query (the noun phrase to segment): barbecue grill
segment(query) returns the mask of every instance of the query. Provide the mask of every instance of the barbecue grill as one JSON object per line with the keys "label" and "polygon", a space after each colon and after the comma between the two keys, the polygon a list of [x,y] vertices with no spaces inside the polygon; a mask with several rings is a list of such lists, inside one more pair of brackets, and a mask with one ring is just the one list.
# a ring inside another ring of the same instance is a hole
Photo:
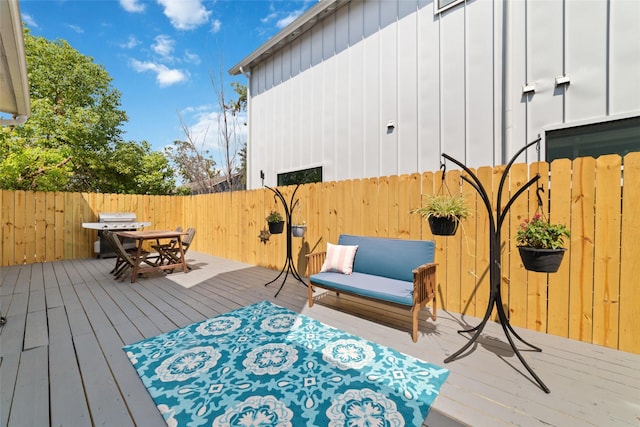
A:
{"label": "barbecue grill", "polygon": [[[94,252],[101,258],[115,257],[116,255],[110,244],[102,234],[101,230],[120,231],[128,231],[137,230],[151,225],[151,222],[141,222],[137,221],[136,214],[124,212],[108,213],[104,212],[98,214],[98,222],[88,223],[82,223],[83,228],[98,230],[99,239],[94,246]],[[136,244],[135,240],[126,238],[123,242],[125,249],[135,248]]]}

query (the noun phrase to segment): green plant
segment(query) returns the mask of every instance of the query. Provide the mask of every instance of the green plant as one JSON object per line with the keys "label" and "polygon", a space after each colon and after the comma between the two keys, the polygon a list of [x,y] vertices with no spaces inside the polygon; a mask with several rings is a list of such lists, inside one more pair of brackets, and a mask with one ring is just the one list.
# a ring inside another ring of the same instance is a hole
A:
{"label": "green plant", "polygon": [[517,231],[516,239],[518,246],[530,247],[540,249],[558,249],[563,247],[564,238],[570,238],[570,230],[563,224],[551,224],[543,219],[540,214],[536,214],[531,219],[527,219],[522,223]]}
{"label": "green plant", "polygon": [[426,205],[411,212],[420,214],[425,220],[431,217],[450,218],[457,221],[468,217],[472,213],[463,195],[461,194],[453,196],[440,194],[436,195],[426,195],[427,200]]}
{"label": "green plant", "polygon": [[271,211],[267,217],[266,216],[266,221],[269,223],[276,223],[284,221],[283,217],[282,216],[279,212],[275,211]]}

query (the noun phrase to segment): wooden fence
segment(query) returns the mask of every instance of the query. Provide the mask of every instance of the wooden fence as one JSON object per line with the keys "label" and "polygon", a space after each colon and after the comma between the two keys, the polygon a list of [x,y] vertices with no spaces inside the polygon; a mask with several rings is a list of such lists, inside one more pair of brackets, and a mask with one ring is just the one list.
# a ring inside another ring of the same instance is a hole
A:
{"label": "wooden fence", "polygon": [[[541,163],[513,165],[503,199],[503,205],[509,196],[538,172],[546,191],[542,211],[552,221],[568,224],[572,234],[568,251],[558,274],[529,273],[523,268],[512,237],[521,222],[539,211],[534,186],[516,200],[502,229],[502,274],[503,298],[513,325],[640,354],[640,239],[640,222],[636,220],[640,209],[640,153],[632,153],[623,158],[616,155]],[[135,212],[138,219],[152,222],[151,229],[173,229],[177,226],[196,227],[197,233],[191,250],[280,270],[286,258],[286,237],[273,234],[268,242],[262,243],[259,238],[260,231],[266,227],[265,216],[274,207],[283,212],[268,189],[194,196],[159,196],[1,191],[2,215],[2,266],[78,258],[92,257],[96,232],[82,228],[80,223],[97,221],[98,212]],[[489,272],[488,214],[471,186],[460,179],[461,171],[446,172],[445,187],[440,172],[302,185],[296,195],[301,207],[293,211],[293,219],[306,221],[308,228],[305,238],[293,238],[293,252],[299,271],[304,272],[306,252],[325,249],[326,242],[335,242],[341,233],[416,239],[434,239],[427,224],[417,215],[409,212],[421,205],[423,195],[441,191],[464,192],[475,210],[473,217],[465,221],[455,237],[435,237],[438,267],[438,305],[448,310],[482,318],[489,298]],[[474,171],[494,198],[504,166],[480,168]],[[286,199],[290,199],[294,187],[281,187]]]}

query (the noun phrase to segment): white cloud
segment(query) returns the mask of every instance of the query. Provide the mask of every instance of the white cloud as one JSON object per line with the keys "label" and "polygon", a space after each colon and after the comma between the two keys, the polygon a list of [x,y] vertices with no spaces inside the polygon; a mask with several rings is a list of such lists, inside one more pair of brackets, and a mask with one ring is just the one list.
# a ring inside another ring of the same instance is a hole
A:
{"label": "white cloud", "polygon": [[164,65],[152,62],[144,62],[133,59],[129,63],[136,72],[143,72],[150,71],[156,74],[156,80],[160,87],[165,87],[186,81],[189,76],[187,72],[179,69],[171,69]]}
{"label": "white cloud", "polygon": [[159,35],[155,37],[155,42],[152,46],[152,50],[167,60],[172,61],[173,59],[171,56],[173,52],[175,44],[175,41],[166,35]]}
{"label": "white cloud", "polygon": [[80,34],[84,33],[84,29],[76,25],[71,24],[67,24],[67,27],[71,29],[77,33]]}
{"label": "white cloud", "polygon": [[267,23],[275,19],[277,19],[278,15],[278,14],[275,10],[275,8],[273,4],[272,5],[271,3],[269,8],[270,12],[267,16],[260,19],[262,23],[266,24]]}
{"label": "white cloud", "polygon": [[211,30],[214,34],[219,32],[221,28],[222,24],[220,20],[216,19],[212,21],[211,26]]}
{"label": "white cloud", "polygon": [[188,30],[193,29],[208,22],[211,12],[206,9],[200,0],[157,0],[160,5],[164,7],[164,13],[176,29],[183,30]]}
{"label": "white cloud", "polygon": [[[185,123],[188,127],[193,141],[201,148],[208,150],[215,159],[219,168],[223,166],[221,160],[224,156],[224,146],[219,129],[219,125],[222,121],[222,117],[220,113],[214,110],[211,105],[195,107],[188,107],[183,110],[181,114]],[[247,120],[246,113],[240,113],[237,118],[235,130],[235,137],[230,150],[238,152],[247,140],[247,127],[243,125]],[[235,159],[238,164],[240,159]]]}
{"label": "white cloud", "polygon": [[281,29],[287,26],[288,25],[301,15],[302,11],[298,9],[298,11],[291,12],[290,14],[283,18],[279,20],[278,20],[276,24],[277,28]]}
{"label": "white cloud", "polygon": [[274,21],[277,28],[280,29],[284,28],[300,16],[307,8],[302,8],[297,10],[286,12],[288,11],[276,11],[272,4],[270,8],[270,13],[266,16],[260,19],[263,24],[267,24]]}
{"label": "white cloud", "polygon": [[120,44],[120,47],[127,49],[132,49],[139,45],[140,43],[135,36],[131,35],[130,35],[126,43],[124,43]]}
{"label": "white cloud", "polygon": [[32,28],[39,28],[38,24],[32,16],[28,14],[22,14],[22,18],[23,20],[27,25],[28,26]]}
{"label": "white cloud", "polygon": [[145,5],[137,0],[120,0],[120,4],[123,9],[128,12],[134,13],[143,12],[145,9]]}
{"label": "white cloud", "polygon": [[201,60],[198,55],[187,50],[184,55],[185,62],[191,63],[197,65],[201,64]]}

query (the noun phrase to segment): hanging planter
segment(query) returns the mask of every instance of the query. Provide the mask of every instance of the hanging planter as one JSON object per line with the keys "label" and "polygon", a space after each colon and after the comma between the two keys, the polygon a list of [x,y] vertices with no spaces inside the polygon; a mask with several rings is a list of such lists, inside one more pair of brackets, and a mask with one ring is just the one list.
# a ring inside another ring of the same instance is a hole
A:
{"label": "hanging planter", "polygon": [[441,194],[437,195],[428,195],[426,205],[411,212],[419,214],[428,221],[431,231],[433,235],[448,236],[455,235],[461,219],[467,218],[470,214],[470,210],[462,194],[456,196],[444,195]]}
{"label": "hanging planter", "polygon": [[269,232],[272,234],[282,234],[284,229],[284,221],[281,221],[277,222],[272,222],[268,223]]}
{"label": "hanging planter", "polygon": [[562,247],[563,241],[565,237],[570,237],[570,231],[562,224],[552,224],[543,219],[542,215],[537,214],[530,220],[525,220],[520,226],[517,232],[516,239],[521,259],[525,268],[530,271],[546,273],[554,273],[558,271],[566,249]]}
{"label": "hanging planter", "polygon": [[550,273],[554,273],[558,271],[560,265],[566,250],[565,248],[553,249],[541,249],[519,246],[518,249],[525,269],[533,272]]}
{"label": "hanging planter", "polygon": [[302,224],[297,224],[299,225],[292,225],[292,235],[295,237],[302,237],[305,235],[306,231],[306,225]]}
{"label": "hanging planter", "polygon": [[429,225],[433,235],[446,236],[450,236],[455,235],[458,227],[459,221],[459,217],[438,217],[432,216],[428,218]]}
{"label": "hanging planter", "polygon": [[284,220],[282,216],[279,212],[275,211],[271,211],[266,218],[268,225],[270,234],[282,234],[284,227]]}
{"label": "hanging planter", "polygon": [[291,230],[293,236],[299,238],[304,236],[306,232],[306,222],[302,219],[301,208],[296,199],[296,201],[293,206],[295,207],[297,204],[297,212],[296,216],[295,221],[292,225]]}

